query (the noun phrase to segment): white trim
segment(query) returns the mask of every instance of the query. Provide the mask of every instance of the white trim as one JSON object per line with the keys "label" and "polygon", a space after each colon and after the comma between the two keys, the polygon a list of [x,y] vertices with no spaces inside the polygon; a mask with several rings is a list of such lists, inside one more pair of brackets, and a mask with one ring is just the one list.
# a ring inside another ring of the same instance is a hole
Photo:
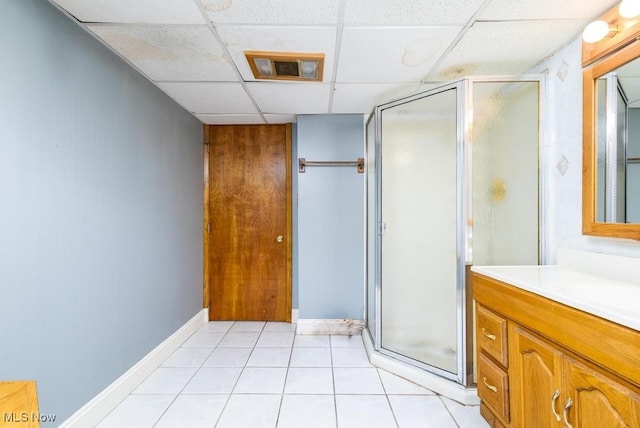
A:
{"label": "white trim", "polygon": [[202,326],[208,322],[208,309],[204,308],[191,319],[165,340],[161,343],[121,376],[72,415],[59,426],[62,428],[95,426],[103,419],[169,356],[196,331]]}
{"label": "white trim", "polygon": [[369,359],[372,364],[377,367],[388,371],[413,382],[439,394],[465,405],[479,405],[480,401],[477,395],[477,388],[466,388],[460,385],[418,368],[413,367],[394,359],[375,352],[370,336],[368,332],[363,332],[362,336]]}
{"label": "white trim", "polygon": [[297,309],[292,309],[291,319],[291,323],[293,323],[294,324],[298,322],[299,314],[299,310]]}
{"label": "white trim", "polygon": [[349,335],[360,334],[365,324],[365,320],[343,319],[298,319],[296,333],[304,335],[322,334]]}

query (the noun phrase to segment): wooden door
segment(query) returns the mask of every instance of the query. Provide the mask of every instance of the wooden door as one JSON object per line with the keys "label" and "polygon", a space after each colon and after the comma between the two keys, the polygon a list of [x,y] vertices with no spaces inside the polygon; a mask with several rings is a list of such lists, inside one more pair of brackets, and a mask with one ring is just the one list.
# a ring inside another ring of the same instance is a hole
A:
{"label": "wooden door", "polygon": [[205,245],[208,249],[205,262],[205,274],[209,280],[209,312],[211,320],[245,320],[290,321],[291,317],[291,125],[205,126],[205,139],[209,145],[208,162],[208,189],[205,189],[205,221],[210,224],[210,232],[205,238]]}
{"label": "wooden door", "polygon": [[509,366],[513,425],[519,427],[559,427],[563,426],[560,416],[562,412],[563,397],[567,395],[562,393],[562,370],[563,354],[550,344],[518,326],[511,324],[509,328]]}
{"label": "wooden door", "polygon": [[640,391],[636,388],[624,385],[611,376],[597,371],[569,357],[565,357],[565,366],[566,394],[571,401],[564,403],[567,407],[566,414],[567,422],[575,427],[588,428],[640,428]]}

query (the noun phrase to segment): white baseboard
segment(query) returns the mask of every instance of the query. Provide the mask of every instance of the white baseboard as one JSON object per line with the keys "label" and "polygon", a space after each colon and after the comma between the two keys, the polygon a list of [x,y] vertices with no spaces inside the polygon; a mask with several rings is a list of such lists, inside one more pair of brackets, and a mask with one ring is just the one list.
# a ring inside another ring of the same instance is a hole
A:
{"label": "white baseboard", "polygon": [[406,364],[399,361],[376,352],[373,345],[369,333],[365,331],[362,336],[366,351],[372,364],[377,367],[388,371],[411,381],[432,391],[465,405],[479,405],[479,400],[476,388],[468,388],[423,370]]}
{"label": "white baseboard", "polygon": [[296,323],[298,322],[299,314],[299,310],[297,309],[292,309],[291,322],[292,323]]}
{"label": "white baseboard", "polygon": [[347,335],[360,334],[365,324],[365,320],[343,319],[298,319],[296,333],[299,334],[309,334],[307,335],[320,334]]}
{"label": "white baseboard", "polygon": [[97,425],[104,418],[167,358],[196,331],[203,325],[208,322],[208,309],[204,308],[196,315],[160,344],[106,388],[61,424],[60,428],[69,428],[74,427],[83,428]]}

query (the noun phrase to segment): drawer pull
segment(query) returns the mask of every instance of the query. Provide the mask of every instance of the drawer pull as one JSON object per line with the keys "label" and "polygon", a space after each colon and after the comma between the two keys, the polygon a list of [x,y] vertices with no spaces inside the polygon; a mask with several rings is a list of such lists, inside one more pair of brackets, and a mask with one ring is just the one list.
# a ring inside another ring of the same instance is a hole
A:
{"label": "drawer pull", "polygon": [[555,417],[558,422],[561,422],[561,418],[559,414],[557,413],[556,408],[556,402],[560,395],[560,393],[559,389],[556,389],[551,399],[551,410]]}
{"label": "drawer pull", "polygon": [[486,377],[483,377],[483,382],[484,384],[487,388],[495,393],[497,393],[498,389],[497,387],[489,384]]}
{"label": "drawer pull", "polygon": [[484,336],[491,340],[496,340],[496,336],[487,332],[485,328],[482,328],[481,331]]}
{"label": "drawer pull", "polygon": [[569,423],[568,418],[568,413],[573,404],[572,398],[568,398],[565,404],[563,412],[563,416],[565,425],[568,428],[573,428],[572,424]]}

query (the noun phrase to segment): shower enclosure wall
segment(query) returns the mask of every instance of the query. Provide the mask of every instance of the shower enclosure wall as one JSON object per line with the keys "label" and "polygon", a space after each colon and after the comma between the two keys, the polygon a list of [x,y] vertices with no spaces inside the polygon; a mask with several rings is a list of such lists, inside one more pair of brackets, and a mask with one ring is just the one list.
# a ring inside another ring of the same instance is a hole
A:
{"label": "shower enclosure wall", "polygon": [[376,353],[465,386],[473,383],[472,309],[468,273],[471,264],[538,264],[540,260],[540,231],[541,227],[539,185],[540,108],[541,78],[533,77],[521,79],[467,79],[375,107],[367,125],[367,217],[367,330]]}

